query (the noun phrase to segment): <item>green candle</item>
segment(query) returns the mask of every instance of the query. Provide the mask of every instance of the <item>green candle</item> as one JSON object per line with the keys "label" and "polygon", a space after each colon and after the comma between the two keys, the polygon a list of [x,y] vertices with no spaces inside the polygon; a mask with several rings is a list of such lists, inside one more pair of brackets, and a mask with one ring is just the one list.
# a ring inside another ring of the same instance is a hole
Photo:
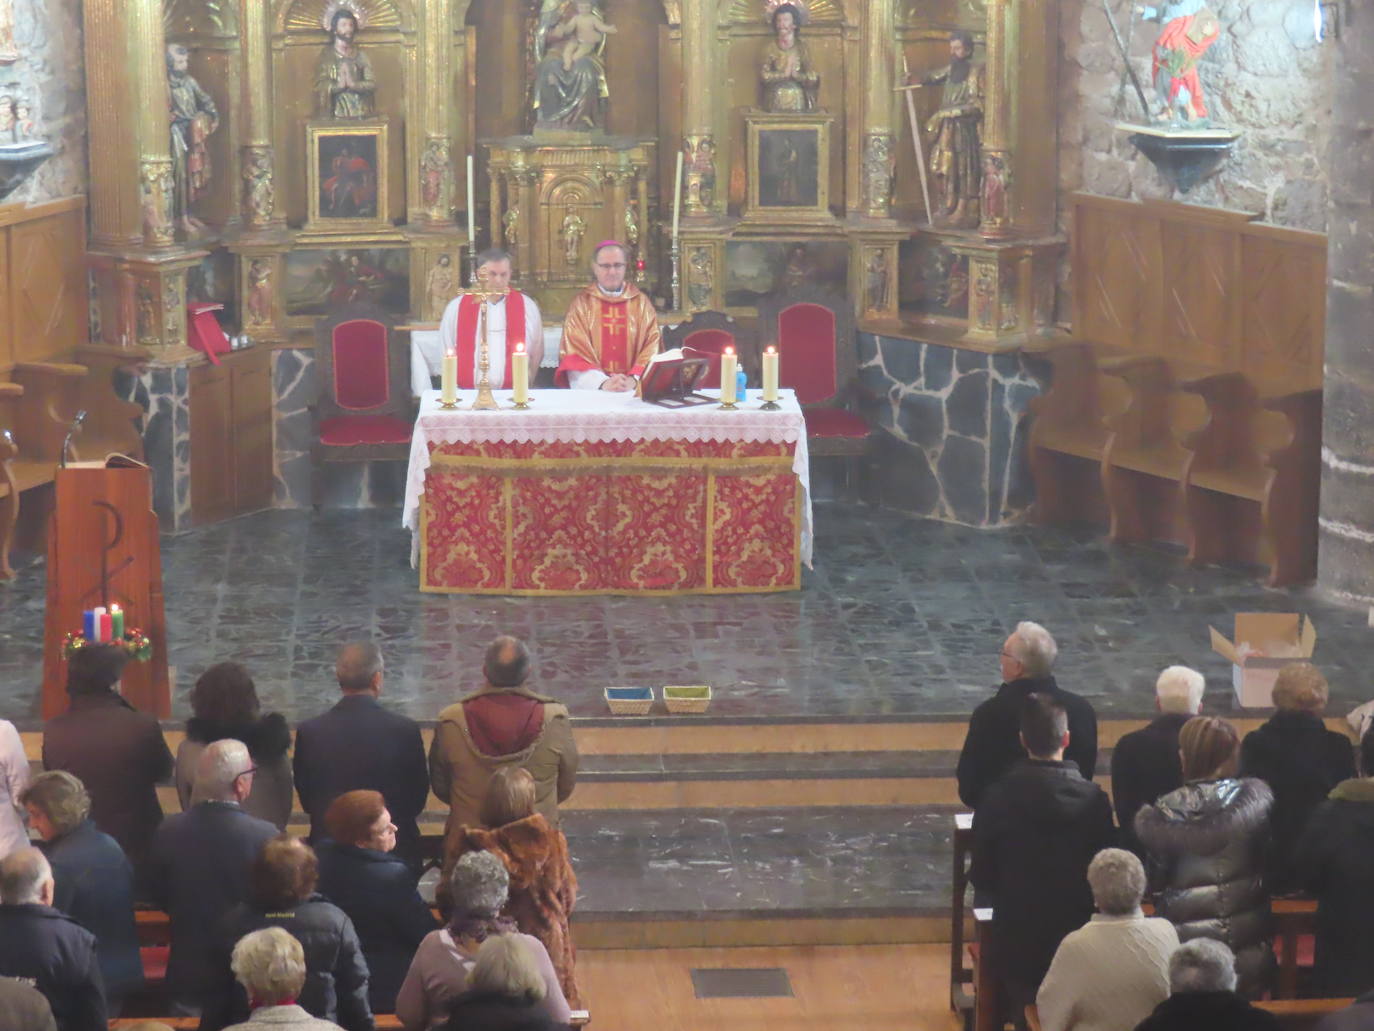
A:
{"label": "green candle", "polygon": [[116,604],[112,604],[110,608],[110,612],[112,627],[112,640],[119,641],[123,638],[125,631],[125,620],[124,613],[121,607]]}

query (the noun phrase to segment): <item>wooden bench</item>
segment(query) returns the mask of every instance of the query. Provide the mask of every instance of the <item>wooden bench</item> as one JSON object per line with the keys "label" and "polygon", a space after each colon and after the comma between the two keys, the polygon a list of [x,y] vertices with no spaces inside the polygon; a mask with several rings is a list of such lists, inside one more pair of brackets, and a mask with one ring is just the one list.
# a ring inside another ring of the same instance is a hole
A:
{"label": "wooden bench", "polygon": [[973,982],[974,970],[966,965],[964,948],[969,861],[972,839],[972,813],[956,813],[953,820],[952,843],[953,848],[950,943],[950,1008],[962,1017],[967,1026],[972,1017],[974,1007]]}
{"label": "wooden bench", "polygon": [[1351,998],[1322,998],[1320,999],[1275,999],[1258,1001],[1254,1005],[1275,1015],[1286,1031],[1307,1031],[1327,1015],[1345,1009],[1355,1001]]}
{"label": "wooden bench", "polygon": [[51,502],[41,491],[53,482],[61,463],[63,443],[78,412],[86,411],[85,421],[73,437],[69,457],[75,461],[100,460],[114,451],[143,458],[142,440],[136,421],[144,413],[139,405],[121,400],[114,393],[112,381],[115,370],[141,360],[138,354],[115,355],[92,352],[85,364],[51,361],[18,363],[12,372],[13,382],[0,383],[0,429],[11,432],[12,445],[0,436],[0,579],[9,576],[8,555],[20,518],[20,507],[25,504],[24,524],[36,538],[42,535]]}
{"label": "wooden bench", "polygon": [[1023,353],[1047,361],[1051,368],[1049,389],[1029,402],[1028,409],[1032,417],[1028,441],[1028,460],[1036,490],[1034,517],[1040,523],[1103,521],[1106,513],[1100,470],[1109,443],[1109,420],[1127,404],[1126,387],[1118,380],[1103,375],[1097,364],[1101,347],[1090,341],[1061,338],[1023,347]]}
{"label": "wooden bench", "polygon": [[1050,362],[1051,386],[1029,404],[1028,460],[1037,493],[1034,515],[1039,523],[1108,521],[1110,539],[1124,541],[1169,540],[1185,543],[1193,563],[1235,562],[1267,565],[1271,587],[1307,582],[1315,576],[1321,428],[1321,391],[1282,382],[1262,382],[1242,372],[1204,368],[1155,356],[1123,354],[1088,341],[1064,338],[1024,348],[1023,353]]}
{"label": "wooden bench", "polygon": [[1321,390],[1293,390],[1289,385],[1257,383],[1237,371],[1200,377],[1183,386],[1206,400],[1208,422],[1185,442],[1191,454],[1184,478],[1187,511],[1189,559],[1194,562],[1259,562],[1269,566],[1268,584],[1280,586],[1310,581],[1316,574],[1317,524],[1320,472]]}
{"label": "wooden bench", "polygon": [[[122,1017],[109,1020],[109,1028],[114,1029],[128,1028],[147,1021],[153,1021],[164,1024],[175,1031],[196,1031],[200,1023],[200,1017]],[[374,1019],[375,1031],[401,1031],[403,1026],[396,1014],[375,1014]],[[573,1010],[569,1024],[573,1027],[584,1027],[590,1024],[589,1012],[585,1010]]]}

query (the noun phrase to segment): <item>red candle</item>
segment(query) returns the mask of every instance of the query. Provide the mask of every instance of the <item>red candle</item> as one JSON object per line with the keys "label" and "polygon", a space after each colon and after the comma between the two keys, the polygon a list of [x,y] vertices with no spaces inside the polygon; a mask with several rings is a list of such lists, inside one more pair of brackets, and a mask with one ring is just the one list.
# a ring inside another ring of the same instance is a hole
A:
{"label": "red candle", "polygon": [[109,612],[105,612],[100,615],[100,626],[98,638],[100,642],[110,642],[112,638],[112,621]]}

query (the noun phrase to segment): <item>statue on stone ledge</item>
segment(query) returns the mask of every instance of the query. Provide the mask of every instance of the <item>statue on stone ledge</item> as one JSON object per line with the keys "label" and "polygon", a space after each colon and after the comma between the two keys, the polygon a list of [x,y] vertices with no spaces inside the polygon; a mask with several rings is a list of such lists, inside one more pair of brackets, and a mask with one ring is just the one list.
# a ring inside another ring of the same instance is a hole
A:
{"label": "statue on stone ledge", "polygon": [[944,85],[940,106],[927,122],[926,129],[934,138],[928,161],[931,174],[938,184],[940,193],[932,213],[935,224],[964,228],[976,227],[979,223],[981,128],[983,112],[983,67],[973,62],[974,41],[971,34],[961,29],[950,34],[950,65],[919,80],[921,85]]}

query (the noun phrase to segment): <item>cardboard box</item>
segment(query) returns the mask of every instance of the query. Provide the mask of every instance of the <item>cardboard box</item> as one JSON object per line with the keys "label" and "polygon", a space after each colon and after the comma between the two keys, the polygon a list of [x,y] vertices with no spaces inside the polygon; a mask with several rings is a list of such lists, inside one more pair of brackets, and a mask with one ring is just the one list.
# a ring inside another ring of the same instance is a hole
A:
{"label": "cardboard box", "polygon": [[1235,616],[1234,643],[1209,626],[1212,649],[1232,662],[1233,687],[1238,704],[1246,708],[1267,708],[1272,706],[1272,691],[1279,669],[1295,661],[1310,660],[1315,646],[1316,632],[1309,619],[1301,614],[1240,613]]}

